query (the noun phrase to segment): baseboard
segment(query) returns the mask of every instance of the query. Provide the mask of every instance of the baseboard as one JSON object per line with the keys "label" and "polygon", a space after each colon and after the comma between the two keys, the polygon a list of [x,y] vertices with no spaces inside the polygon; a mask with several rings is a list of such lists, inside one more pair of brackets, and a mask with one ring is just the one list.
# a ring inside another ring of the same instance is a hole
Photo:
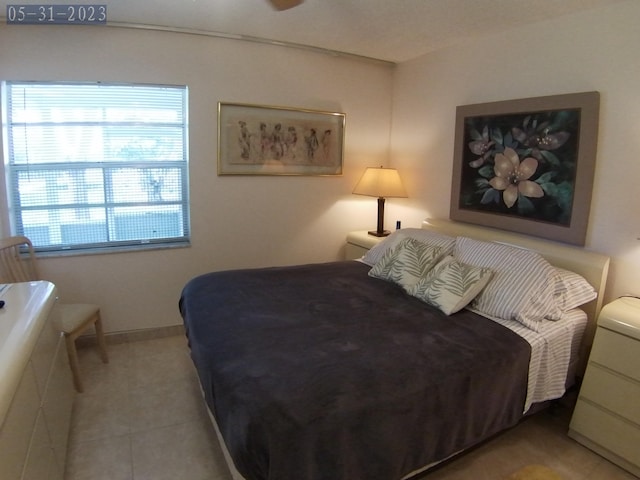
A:
{"label": "baseboard", "polygon": [[[167,337],[171,336],[184,335],[184,325],[174,325],[172,326],[158,327],[146,329],[106,333],[105,337],[107,344],[118,344],[155,339]],[[93,346],[97,344],[95,333],[94,334],[83,335],[76,340],[77,347],[89,346]]]}

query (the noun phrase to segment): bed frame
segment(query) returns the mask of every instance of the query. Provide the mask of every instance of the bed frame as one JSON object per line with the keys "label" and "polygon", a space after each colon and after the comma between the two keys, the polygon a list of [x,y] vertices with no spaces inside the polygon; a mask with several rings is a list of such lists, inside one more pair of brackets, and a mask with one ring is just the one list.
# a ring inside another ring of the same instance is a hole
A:
{"label": "bed frame", "polygon": [[[595,331],[597,316],[602,306],[610,259],[604,255],[576,247],[533,237],[491,228],[439,219],[425,219],[422,224],[421,228],[434,231],[452,236],[464,236],[480,240],[497,242],[507,244],[537,252],[553,265],[572,271],[581,275],[598,291],[598,298],[580,308],[587,313],[588,323],[580,350],[580,361],[577,367],[577,373],[580,377],[583,374]],[[235,468],[215,420],[208,408],[207,408],[227,464],[231,473],[233,480],[246,480]],[[431,465],[410,474],[415,475],[431,467]]]}

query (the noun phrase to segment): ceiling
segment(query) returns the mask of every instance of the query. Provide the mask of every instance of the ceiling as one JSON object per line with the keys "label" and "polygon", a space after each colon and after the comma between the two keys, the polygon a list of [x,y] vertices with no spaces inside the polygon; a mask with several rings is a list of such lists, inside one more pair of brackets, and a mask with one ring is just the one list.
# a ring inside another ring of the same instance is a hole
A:
{"label": "ceiling", "polygon": [[[397,63],[415,58],[429,52],[458,43],[473,36],[484,35],[546,19],[628,0],[306,0],[301,5],[285,11],[276,11],[267,0],[97,0],[97,4],[107,4],[108,23],[158,26],[197,31],[205,33],[312,47]],[[7,12],[6,5],[17,2],[0,0],[0,12]],[[86,0],[65,0],[67,4],[75,3],[88,4]]]}

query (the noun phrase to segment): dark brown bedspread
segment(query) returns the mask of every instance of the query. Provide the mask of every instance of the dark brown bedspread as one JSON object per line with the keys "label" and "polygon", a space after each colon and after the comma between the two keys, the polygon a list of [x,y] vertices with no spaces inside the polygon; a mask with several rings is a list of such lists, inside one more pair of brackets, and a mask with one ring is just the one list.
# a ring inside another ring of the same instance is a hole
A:
{"label": "dark brown bedspread", "polygon": [[464,310],[450,317],[404,293],[397,285],[366,276],[369,266],[355,261],[300,266],[218,272],[196,277],[185,286],[180,302],[190,348],[205,394],[238,471],[248,480],[396,480],[419,468],[472,445],[516,423],[521,418],[525,399],[530,346],[525,340],[499,324]]}

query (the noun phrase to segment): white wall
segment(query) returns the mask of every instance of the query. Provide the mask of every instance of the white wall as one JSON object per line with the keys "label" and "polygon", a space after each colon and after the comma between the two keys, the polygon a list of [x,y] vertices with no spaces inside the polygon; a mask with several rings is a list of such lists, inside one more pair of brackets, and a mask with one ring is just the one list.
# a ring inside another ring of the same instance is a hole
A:
{"label": "white wall", "polygon": [[[101,303],[106,331],[123,331],[180,324],[177,302],[184,283],[197,274],[220,269],[328,261],[342,258],[346,232],[375,226],[375,200],[350,194],[365,166],[388,164],[392,69],[387,65],[331,56],[289,48],[210,37],[106,27],[59,26],[0,26],[0,80],[91,80],[189,85],[192,247],[179,249],[42,259],[43,275],[57,284],[62,301]],[[289,106],[346,113],[346,138],[343,177],[217,177],[216,172],[217,101]]]}
{"label": "white wall", "polygon": [[503,32],[499,31],[499,25],[489,25],[487,31],[493,33],[475,41],[437,52],[398,66],[394,75],[391,149],[393,166],[399,168],[404,175],[410,197],[403,212],[410,223],[418,222],[424,217],[448,218],[449,211],[456,105],[596,90],[601,93],[600,126],[595,177],[586,248],[612,256],[612,266],[606,301],[625,293],[640,294],[640,212],[638,197],[640,181],[640,56],[638,49],[640,42],[640,1],[632,1]]}
{"label": "white wall", "polygon": [[[388,199],[386,209],[387,229],[399,218],[405,226],[418,225],[424,217],[448,217],[456,105],[598,89],[601,94],[600,136],[587,248],[610,254],[613,259],[608,298],[631,291],[640,294],[640,213],[637,198],[640,167],[640,96],[636,87],[640,72],[640,30],[636,25],[640,15],[640,2],[633,1],[501,33],[497,24],[486,29],[494,34],[399,65],[394,71],[386,66],[280,47],[192,35],[98,27],[62,26],[57,27],[0,25],[0,79],[31,80],[88,80],[188,84],[190,96],[190,172],[192,211],[192,247],[183,249],[43,259],[44,274],[58,285],[62,300],[101,303],[107,330],[112,332],[180,324],[176,304],[184,282],[200,273],[229,268],[327,261],[341,258],[345,234],[352,229],[374,228],[376,201],[349,194],[365,166],[390,163],[401,169],[410,199]],[[216,175],[216,105],[218,101],[279,105],[345,112],[347,117],[344,177],[220,177]],[[392,156],[387,158],[390,128]]]}

